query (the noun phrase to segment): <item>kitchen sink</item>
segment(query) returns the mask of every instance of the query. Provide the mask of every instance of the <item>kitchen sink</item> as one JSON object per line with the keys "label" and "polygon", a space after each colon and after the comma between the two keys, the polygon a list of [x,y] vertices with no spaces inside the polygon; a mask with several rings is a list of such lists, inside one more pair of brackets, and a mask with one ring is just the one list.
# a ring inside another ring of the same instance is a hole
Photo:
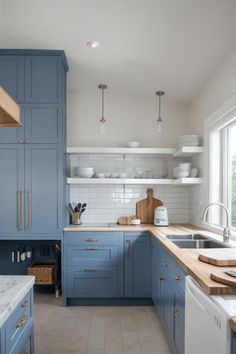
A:
{"label": "kitchen sink", "polygon": [[207,237],[200,234],[170,234],[165,237],[171,240],[208,240],[208,238]]}
{"label": "kitchen sink", "polygon": [[198,249],[223,248],[227,248],[231,247],[227,245],[220,242],[214,241],[215,240],[210,240],[206,238],[201,240],[181,239],[175,240],[177,239],[172,240],[170,240],[180,248],[187,248]]}

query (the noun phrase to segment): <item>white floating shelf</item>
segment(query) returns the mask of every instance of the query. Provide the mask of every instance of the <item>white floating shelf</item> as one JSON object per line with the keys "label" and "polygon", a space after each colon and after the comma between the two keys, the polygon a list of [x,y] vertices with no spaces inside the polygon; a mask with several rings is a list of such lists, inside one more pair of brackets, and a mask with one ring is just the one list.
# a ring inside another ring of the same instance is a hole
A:
{"label": "white floating shelf", "polygon": [[72,154],[106,154],[104,155],[116,154],[161,154],[159,155],[166,154],[171,155],[175,152],[175,148],[124,148],[96,147],[67,147],[67,153]]}
{"label": "white floating shelf", "polygon": [[201,146],[194,147],[188,146],[184,146],[179,149],[175,150],[173,154],[174,157],[189,157],[195,154],[202,153],[204,150],[205,149]]}
{"label": "white floating shelf", "polygon": [[67,184],[88,184],[99,185],[104,184],[108,185],[117,184],[135,184],[142,185],[140,184],[149,185],[147,184],[156,185],[191,185],[203,183],[201,178],[192,178],[170,179],[143,179],[113,178],[82,178],[74,177],[72,178],[67,178]]}

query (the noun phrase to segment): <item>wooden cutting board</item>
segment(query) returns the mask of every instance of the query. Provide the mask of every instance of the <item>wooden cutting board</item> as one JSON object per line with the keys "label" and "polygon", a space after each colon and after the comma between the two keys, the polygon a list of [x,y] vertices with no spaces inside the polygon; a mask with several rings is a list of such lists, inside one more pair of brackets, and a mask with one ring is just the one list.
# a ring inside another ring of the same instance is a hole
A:
{"label": "wooden cutting board", "polygon": [[[229,286],[236,287],[236,278],[233,277],[225,273],[226,269],[223,270],[219,270],[211,273],[211,279]],[[236,268],[231,268],[228,270],[232,270],[236,271]]]}
{"label": "wooden cutting board", "polygon": [[140,201],[136,203],[136,217],[141,220],[141,224],[154,224],[154,212],[156,207],[161,206],[163,205],[162,201],[155,198],[153,198],[153,189],[147,189],[147,198]]}
{"label": "wooden cutting board", "polygon": [[201,250],[198,259],[201,261],[212,264],[218,266],[236,266],[236,249],[226,248],[222,249],[209,249]]}

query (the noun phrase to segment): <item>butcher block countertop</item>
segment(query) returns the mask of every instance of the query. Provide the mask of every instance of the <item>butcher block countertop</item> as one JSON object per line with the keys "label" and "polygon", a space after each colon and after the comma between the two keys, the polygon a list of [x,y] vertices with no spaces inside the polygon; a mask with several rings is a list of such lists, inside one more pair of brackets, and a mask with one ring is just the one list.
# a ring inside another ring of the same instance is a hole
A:
{"label": "butcher block countertop", "polygon": [[[210,295],[219,295],[236,294],[236,288],[231,287],[212,280],[211,281],[210,274],[214,271],[219,270],[224,270],[224,267],[219,267],[202,262],[198,260],[198,256],[201,251],[198,249],[182,249],[178,247],[168,239],[165,236],[169,234],[199,233],[203,233],[207,236],[221,241],[217,235],[189,224],[174,224],[167,227],[159,227],[148,224],[144,224],[137,226],[129,225],[131,226],[126,226],[114,224],[107,224],[109,225],[95,226],[77,226],[73,225],[69,226],[64,229],[65,232],[76,232],[80,231],[89,232],[95,231],[106,232],[112,231],[129,232],[142,232],[147,231],[157,238],[166,249],[178,262],[184,269],[189,274],[198,282],[206,293]],[[224,248],[223,252],[226,252],[231,249]],[[236,246],[234,241],[231,246]]]}

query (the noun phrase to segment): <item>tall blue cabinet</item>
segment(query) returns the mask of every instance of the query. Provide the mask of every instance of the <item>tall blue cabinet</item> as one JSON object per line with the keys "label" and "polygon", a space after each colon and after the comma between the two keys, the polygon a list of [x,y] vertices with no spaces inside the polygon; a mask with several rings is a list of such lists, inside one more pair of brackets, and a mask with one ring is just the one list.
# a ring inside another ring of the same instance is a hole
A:
{"label": "tall blue cabinet", "polygon": [[64,51],[44,50],[0,50],[0,84],[21,106],[21,120],[24,128],[0,128],[0,159],[1,163],[0,176],[0,239],[61,239],[65,212],[64,193],[66,128],[66,74],[69,69]]}

